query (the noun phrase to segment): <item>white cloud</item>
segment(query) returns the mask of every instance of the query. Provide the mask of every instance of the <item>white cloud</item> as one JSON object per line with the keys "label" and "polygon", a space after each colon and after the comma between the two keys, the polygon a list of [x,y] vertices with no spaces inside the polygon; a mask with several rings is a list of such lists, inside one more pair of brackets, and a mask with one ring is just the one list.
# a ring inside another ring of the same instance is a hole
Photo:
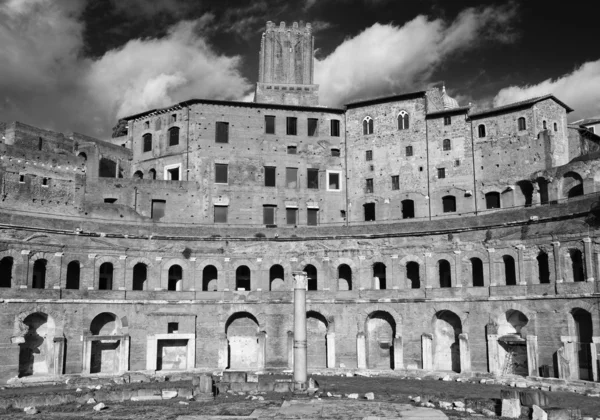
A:
{"label": "white cloud", "polygon": [[571,73],[562,76],[556,79],[548,79],[537,84],[524,86],[511,86],[500,90],[494,99],[494,106],[498,106],[548,94],[553,94],[559,99],[564,102],[575,110],[572,114],[569,114],[569,120],[572,121],[581,118],[600,115],[600,60],[592,62],[588,62],[576,69]]}
{"label": "white cloud", "polygon": [[391,92],[421,88],[428,80],[445,58],[470,48],[474,48],[486,40],[505,42],[511,40],[509,23],[515,15],[516,11],[513,6],[507,5],[502,7],[470,8],[460,13],[454,22],[449,24],[440,19],[430,20],[423,16],[419,16],[402,26],[375,24],[353,38],[346,40],[327,57],[315,62],[315,82],[320,84],[320,98],[323,105],[339,105],[350,100],[387,94]]}

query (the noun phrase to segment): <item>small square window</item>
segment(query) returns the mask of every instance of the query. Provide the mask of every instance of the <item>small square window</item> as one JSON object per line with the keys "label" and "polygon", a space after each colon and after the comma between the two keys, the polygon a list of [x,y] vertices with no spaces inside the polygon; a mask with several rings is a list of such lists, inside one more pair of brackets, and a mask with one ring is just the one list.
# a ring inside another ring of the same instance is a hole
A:
{"label": "small square window", "polygon": [[307,209],[307,225],[311,226],[315,226],[318,225],[318,209]]}
{"label": "small square window", "polygon": [[228,217],[228,206],[214,206],[214,222],[217,223],[227,223]]}
{"label": "small square window", "polygon": [[288,146],[287,149],[287,154],[297,154],[297,146]]}
{"label": "small square window", "polygon": [[275,134],[275,116],[267,116],[269,115],[265,116],[265,133],[268,134]]}
{"label": "small square window", "polygon": [[451,116],[445,116],[444,119],[444,125],[446,126],[451,125]]}
{"label": "small square window", "polygon": [[329,172],[328,170],[327,175],[327,190],[330,191],[337,191],[341,190],[341,173],[339,172]]}
{"label": "small square window", "polygon": [[111,204],[113,204],[117,202],[117,198],[104,198],[104,203]]}
{"label": "small square window", "polygon": [[456,161],[455,159],[454,165],[455,167],[459,167],[461,162],[459,162],[461,161],[457,159]]}
{"label": "small square window", "polygon": [[289,225],[296,225],[297,223],[297,209],[295,208],[286,208],[286,224]]}
{"label": "small square window", "polygon": [[151,218],[156,221],[161,219],[165,215],[166,207],[166,200],[152,200],[151,205]]}
{"label": "small square window", "polygon": [[298,168],[288,168],[290,167],[286,168],[286,184],[287,188],[296,188],[297,186],[297,180]]}
{"label": "small square window", "polygon": [[42,186],[43,186],[47,187],[49,184],[49,179],[45,177],[42,180]]}
{"label": "small square window", "polygon": [[366,179],[366,193],[372,193],[374,192],[373,179]]}
{"label": "small square window", "polygon": [[373,159],[372,150],[367,150],[366,153],[366,161],[371,161]]}
{"label": "small square window", "polygon": [[340,157],[340,149],[334,149],[336,148],[332,149],[331,150],[331,156],[334,157]]}
{"label": "small square window", "polygon": [[144,124],[144,128],[147,129],[151,128],[150,127],[150,122],[148,121],[147,120]]}
{"label": "small square window", "polygon": [[215,142],[218,143],[228,143],[229,124],[228,122],[224,122],[218,121],[217,123],[216,121]]}
{"label": "small square window", "polygon": [[172,114],[171,117],[171,122],[173,123],[177,121],[177,114]]}
{"label": "small square window", "polygon": [[275,187],[276,185],[276,168],[274,167],[266,167],[264,168],[265,176],[265,186],[268,187]]}
{"label": "small square window", "polygon": [[177,334],[179,329],[178,327],[179,323],[175,322],[169,322],[168,325],[168,334]]}
{"label": "small square window", "polygon": [[338,120],[331,120],[331,136],[338,137],[340,136],[340,121]]}
{"label": "small square window", "polygon": [[438,179],[442,179],[445,178],[445,168],[438,168],[437,171],[438,175]]}
{"label": "small square window", "polygon": [[406,150],[406,156],[409,157],[413,156],[413,147],[411,146],[406,146],[405,152]]}
{"label": "small square window", "polygon": [[228,165],[226,164],[215,164],[215,183],[227,184],[228,182]]}
{"label": "small square window", "polygon": [[311,168],[307,168],[307,188],[312,189],[318,189],[319,185],[318,180],[318,176],[319,172],[318,169]]}
{"label": "small square window", "polygon": [[297,118],[295,117],[287,117],[286,120],[286,134],[289,135],[297,135]]}
{"label": "small square window", "polygon": [[420,166],[419,168],[419,172],[423,172],[423,166]]}
{"label": "small square window", "polygon": [[308,130],[307,135],[310,136],[318,136],[318,124],[319,120],[315,118],[308,118]]}
{"label": "small square window", "polygon": [[399,190],[399,176],[397,175],[391,177],[392,183],[392,190]]}

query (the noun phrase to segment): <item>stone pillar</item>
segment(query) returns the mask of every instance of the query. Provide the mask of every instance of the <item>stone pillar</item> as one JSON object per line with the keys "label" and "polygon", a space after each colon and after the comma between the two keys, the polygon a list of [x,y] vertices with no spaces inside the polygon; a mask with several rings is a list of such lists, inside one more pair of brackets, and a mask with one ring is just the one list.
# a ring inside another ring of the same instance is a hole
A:
{"label": "stone pillar", "polygon": [[488,367],[489,373],[496,375],[501,373],[501,369],[498,351],[498,334],[487,334],[487,339],[488,361]]}
{"label": "stone pillar", "polygon": [[52,372],[54,376],[58,376],[63,374],[64,368],[64,353],[65,337],[54,337],[53,340],[54,349],[53,350],[53,359],[54,357],[53,363],[54,371]]}
{"label": "stone pillar", "polygon": [[[129,371],[129,364],[130,342],[130,336],[127,334],[121,337],[120,347],[119,368],[118,367],[119,373],[123,373]],[[192,343],[187,345],[193,345]]]}
{"label": "stone pillar", "polygon": [[600,343],[600,337],[592,337],[592,342],[590,345],[590,350],[592,365],[592,377],[594,382],[600,381],[600,375],[598,367],[599,359],[598,360],[597,344]]}
{"label": "stone pillar", "polygon": [[22,288],[27,288],[29,281],[29,256],[31,252],[30,250],[21,250],[21,261],[16,261],[14,269],[15,287]]}
{"label": "stone pillar", "polygon": [[401,271],[399,267],[398,259],[398,255],[391,255],[390,262],[390,268],[388,276],[388,288],[390,289],[397,290],[403,288],[400,276]]}
{"label": "stone pillar", "polygon": [[422,366],[423,370],[428,371],[433,371],[433,335],[425,332],[422,336]]}
{"label": "stone pillar", "polygon": [[201,290],[202,290],[201,283],[199,288],[198,289],[197,282],[196,278],[197,276],[196,264],[197,258],[195,257],[190,257],[189,269],[190,273],[188,277],[188,284],[184,286],[184,290],[192,291]]}
{"label": "stone pillar", "polygon": [[65,253],[61,252],[54,253],[54,261],[56,266],[55,277],[50,279],[51,285],[53,289],[62,289],[66,288],[66,272],[64,275],[62,271],[66,271],[63,266],[65,261],[63,257]]}
{"label": "stone pillar", "polygon": [[228,351],[229,353],[228,344],[228,340],[226,334],[222,334],[218,340],[218,368],[222,370],[226,369],[228,366]]}
{"label": "stone pillar", "polygon": [[[149,287],[148,290],[152,290],[157,291],[163,290],[163,259],[160,255],[155,258],[156,263],[154,267],[155,276],[152,280],[152,288]],[[168,278],[167,281],[168,283]]]}
{"label": "stone pillar", "polygon": [[120,255],[119,258],[122,271],[123,271],[121,280],[115,277],[115,281],[113,285],[113,290],[128,290],[126,286],[127,282],[127,256],[125,255]]}
{"label": "stone pillar", "polygon": [[307,386],[307,336],[306,313],[306,303],[307,273],[300,271],[293,272],[294,282],[294,368],[293,377],[295,390],[305,390]]}
{"label": "stone pillar", "polygon": [[[372,287],[373,277],[372,268],[367,264],[365,256],[358,256],[359,261],[356,282],[356,290],[370,289]],[[354,277],[353,280],[354,283]]]}
{"label": "stone pillar", "polygon": [[358,369],[367,369],[366,346],[366,337],[364,332],[358,332],[356,340],[357,352],[357,365]]}
{"label": "stone pillar", "polygon": [[396,335],[393,340],[393,349],[394,365],[393,370],[400,370],[404,369],[403,350],[403,341],[402,336]]}
{"label": "stone pillar", "polygon": [[84,331],[83,338],[83,344],[82,348],[83,352],[82,359],[82,374],[90,374],[91,370],[91,359],[92,345],[92,341],[87,338],[91,335],[88,331]]}
{"label": "stone pillar", "polygon": [[585,269],[586,281],[590,282],[594,281],[593,258],[593,250],[591,238],[583,238],[584,246],[584,259]]}
{"label": "stone pillar", "polygon": [[292,331],[288,331],[287,334],[287,341],[288,363],[288,367],[289,369],[293,369],[294,353],[294,336]]}
{"label": "stone pillar", "polygon": [[95,260],[96,254],[88,254],[88,259],[87,263],[82,264],[80,272],[80,290],[94,290],[95,278]]}
{"label": "stone pillar", "polygon": [[270,287],[269,282],[269,269],[264,267],[263,268],[262,258],[256,258],[257,269],[253,277],[255,277],[251,283],[251,290],[269,291]]}
{"label": "stone pillar", "polygon": [[538,347],[537,336],[532,335],[528,335],[526,338],[527,355],[528,371],[528,376],[539,376],[538,359]]}
{"label": "stone pillar", "polygon": [[558,350],[557,355],[559,370],[559,379],[575,379],[578,375],[577,356],[573,337],[567,336],[561,336],[562,347]]}
{"label": "stone pillar", "polygon": [[424,254],[425,274],[424,278],[421,279],[422,285],[425,289],[432,289],[432,279],[436,278],[435,274],[433,271],[432,257],[432,253],[426,252]]}
{"label": "stone pillar", "polygon": [[267,335],[265,331],[260,331],[257,335],[258,346],[258,350],[257,361],[259,370],[264,370],[266,365],[266,339]]}
{"label": "stone pillar", "polygon": [[327,368],[335,368],[336,366],[335,340],[335,332],[329,332],[326,334],[327,356],[327,362],[326,364]]}
{"label": "stone pillar", "polygon": [[470,347],[468,338],[468,334],[464,333],[460,333],[458,339],[459,337],[459,347],[460,359],[461,373],[471,372],[471,360]]}
{"label": "stone pillar", "polygon": [[553,248],[554,263],[555,269],[555,275],[556,283],[562,283],[563,281],[561,265],[560,250],[560,242],[556,241],[552,242]]}
{"label": "stone pillar", "polygon": [[517,280],[517,284],[520,285],[525,285],[527,284],[527,280],[525,276],[524,267],[524,252],[525,246],[521,244],[517,245],[516,244],[516,248],[518,253],[518,258],[517,265],[518,271],[516,274]]}
{"label": "stone pillar", "polygon": [[455,273],[452,286],[455,287],[459,287],[459,288],[463,286],[462,281],[462,262],[461,255],[462,251],[458,250],[454,250],[455,258]]}
{"label": "stone pillar", "polygon": [[494,257],[495,249],[493,248],[488,248],[487,251],[488,251],[489,269],[489,285],[487,286],[497,286],[495,271],[495,264]]}

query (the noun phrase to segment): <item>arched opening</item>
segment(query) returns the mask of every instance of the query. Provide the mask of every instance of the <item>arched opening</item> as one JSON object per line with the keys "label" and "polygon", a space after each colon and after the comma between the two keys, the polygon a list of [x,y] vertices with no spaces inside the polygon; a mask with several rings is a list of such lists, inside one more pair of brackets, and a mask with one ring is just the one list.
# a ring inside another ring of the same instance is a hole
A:
{"label": "arched opening", "polygon": [[10,288],[12,285],[12,280],[13,258],[11,257],[4,257],[0,262],[0,287],[6,288]]}
{"label": "arched opening", "polygon": [[373,132],[374,126],[373,119],[369,116],[368,116],[364,118],[363,123],[363,135],[366,135],[374,133]]}
{"label": "arched opening", "polygon": [[472,276],[472,287],[484,287],[484,278],[483,263],[481,259],[476,257],[470,259],[471,264]]}
{"label": "arched opening", "polygon": [[47,261],[44,259],[39,259],[35,261],[33,269],[32,288],[44,289],[45,287],[46,276],[47,266]]}
{"label": "arched opening", "polygon": [[168,291],[179,291],[183,290],[183,271],[180,265],[175,264],[170,267],[168,271]]}
{"label": "arched opening", "polygon": [[135,172],[134,171],[133,178],[136,179],[143,179],[143,172],[139,170]]}
{"label": "arched opening", "polygon": [[327,368],[327,335],[328,325],[327,321],[323,315],[314,311],[308,311],[306,315],[307,341],[307,363],[309,368],[316,369]]}
{"label": "arched opening", "polygon": [[392,315],[384,311],[375,311],[367,317],[365,328],[367,345],[367,367],[370,369],[394,369],[394,351],[393,353],[394,338],[396,334],[396,324]]}
{"label": "arched opening", "polygon": [[498,350],[498,360],[502,369],[502,375],[511,374],[525,376],[529,376],[526,341],[522,330],[528,323],[528,318],[521,312],[517,310],[508,310],[500,320],[498,327],[498,341],[499,345]]}
{"label": "arched opening", "polygon": [[232,315],[227,321],[225,330],[228,342],[228,368],[231,370],[240,370],[242,371],[258,369],[259,344],[258,342],[259,324],[255,317],[249,313],[245,312],[239,312]]}
{"label": "arched opening", "polygon": [[[119,352],[120,340],[105,339],[107,340],[93,340],[91,343],[90,373],[113,373],[119,371]],[[94,336],[111,336],[119,334],[119,329],[118,320],[115,314],[107,312],[103,312],[96,316],[90,325],[90,333]]]}
{"label": "arched opening", "polygon": [[343,291],[347,291],[352,290],[352,270],[350,266],[346,264],[341,264],[338,268],[338,290]]}
{"label": "arched opening", "polygon": [[202,282],[202,291],[218,291],[218,271],[216,267],[212,265],[208,265],[203,269]]}
{"label": "arched opening", "polygon": [[240,290],[251,291],[251,272],[249,267],[243,265],[236,268],[236,290]]}
{"label": "arched opening", "polygon": [[540,284],[546,284],[550,283],[550,278],[549,259],[548,254],[544,252],[540,252],[536,258],[538,267],[538,278]]}
{"label": "arched opening", "polygon": [[524,117],[519,117],[518,120],[518,130],[521,131],[526,130],[526,121]]}
{"label": "arched opening", "polygon": [[478,137],[481,138],[486,137],[486,129],[485,125],[481,124],[478,127]]}
{"label": "arched opening", "polygon": [[68,264],[67,268],[66,285],[66,289],[80,289],[80,265],[81,265],[79,261],[72,261]]}
{"label": "arched opening", "polygon": [[575,343],[577,355],[578,373],[579,379],[586,380],[593,380],[592,365],[594,361],[592,357],[591,347],[593,342],[593,326],[591,313],[578,307],[571,312],[575,325],[575,331],[577,342]]}
{"label": "arched opening", "polygon": [[451,277],[451,264],[446,260],[442,259],[438,261],[439,283],[441,288],[448,288],[452,287]]}
{"label": "arched opening", "polygon": [[536,178],[536,182],[538,186],[540,202],[542,204],[548,204],[549,200],[548,187],[548,181],[544,178]]}
{"label": "arched opening", "polygon": [[137,263],[133,269],[133,283],[132,287],[134,291],[138,291],[147,290],[147,265],[143,263]]}
{"label": "arched opening", "polygon": [[443,151],[450,151],[452,149],[451,144],[451,140],[449,139],[444,139],[443,142]]}
{"label": "arched opening", "polygon": [[572,277],[574,282],[581,282],[585,281],[584,267],[582,253],[579,249],[570,249],[568,252],[570,257],[571,265]]}
{"label": "arched opening", "polygon": [[378,262],[373,265],[373,288],[377,290],[384,290],[387,288],[386,277],[386,265],[380,262]]}
{"label": "arched opening", "polygon": [[285,290],[285,282],[284,277],[285,279],[284,269],[281,265],[277,264],[271,267],[269,272],[270,282],[270,290],[274,291],[279,290]]}
{"label": "arched opening", "polygon": [[317,270],[313,265],[309,264],[309,265],[305,266],[303,271],[307,273],[307,281],[308,289],[309,291],[313,291],[318,290]]}
{"label": "arched opening", "polygon": [[49,365],[48,360],[49,346],[48,339],[53,337],[48,337],[50,327],[47,314],[42,313],[34,313],[29,315],[24,319],[23,324],[28,328],[23,338],[25,341],[19,344],[19,377],[38,375],[45,375],[49,373]]}
{"label": "arched opening", "polygon": [[574,172],[568,172],[563,176],[562,185],[562,194],[563,198],[571,198],[584,195],[583,185],[583,181],[580,175]]}
{"label": "arched opening", "polygon": [[434,369],[440,371],[450,371],[461,372],[460,357],[460,353],[459,336],[462,332],[462,323],[459,317],[455,313],[445,310],[436,313],[434,320]]}
{"label": "arched opening", "polygon": [[443,212],[446,213],[452,212],[456,212],[456,198],[453,196],[445,196],[443,197],[442,198],[442,202]]}
{"label": "arched opening", "polygon": [[420,265],[416,262],[412,261],[407,263],[406,268],[406,275],[411,284],[411,289],[419,289],[421,285],[420,280]]}
{"label": "arched opening", "polygon": [[532,205],[534,188],[533,189],[533,184],[529,181],[523,180],[516,183],[519,188],[520,193],[522,197],[522,201],[518,204],[529,208]]}
{"label": "arched opening", "polygon": [[513,257],[509,255],[505,255],[501,258],[503,259],[505,279],[505,284],[508,286],[515,285],[517,284],[516,279],[516,274],[515,261]]}
{"label": "arched opening", "polygon": [[105,262],[100,266],[99,273],[99,282],[98,286],[99,290],[112,290],[113,286],[113,264],[109,262]]}
{"label": "arched opening", "polygon": [[82,157],[84,161],[87,161],[87,154],[83,152],[79,152],[77,156]]}
{"label": "arched opening", "polygon": [[398,115],[398,129],[400,130],[404,130],[409,128],[409,116],[407,112],[405,111],[401,111]]}
{"label": "arched opening", "polygon": [[402,211],[402,218],[405,219],[409,218],[413,218],[415,217],[414,206],[414,201],[412,200],[407,199],[401,201]]}
{"label": "arched opening", "polygon": [[169,146],[174,146],[179,144],[179,137],[180,131],[179,127],[171,127],[168,131],[169,142]]}
{"label": "arched opening", "polygon": [[98,168],[99,172],[98,176],[100,177],[117,178],[117,162],[107,158],[102,157],[99,161],[99,165]]}
{"label": "arched opening", "polygon": [[156,179],[156,170],[152,168],[148,171],[149,177],[149,179],[154,180]]}
{"label": "arched opening", "polygon": [[500,193],[498,192],[489,192],[485,194],[486,208],[487,209],[493,209],[500,208],[501,206],[500,197]]}

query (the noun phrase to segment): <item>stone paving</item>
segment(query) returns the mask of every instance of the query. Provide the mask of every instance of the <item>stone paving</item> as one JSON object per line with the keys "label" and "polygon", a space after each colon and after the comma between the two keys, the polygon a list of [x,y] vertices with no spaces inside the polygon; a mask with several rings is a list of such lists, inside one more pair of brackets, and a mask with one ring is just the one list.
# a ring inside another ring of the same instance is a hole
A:
{"label": "stone paving", "polygon": [[447,420],[448,418],[443,412],[431,408],[417,407],[407,404],[398,404],[385,402],[365,401],[290,400],[285,402],[279,407],[260,408],[255,410],[248,416],[223,416],[189,415],[179,416],[176,420],[201,420],[208,419],[215,420],[220,419],[224,420],[237,419],[342,419],[382,420],[387,419],[418,420]]}

